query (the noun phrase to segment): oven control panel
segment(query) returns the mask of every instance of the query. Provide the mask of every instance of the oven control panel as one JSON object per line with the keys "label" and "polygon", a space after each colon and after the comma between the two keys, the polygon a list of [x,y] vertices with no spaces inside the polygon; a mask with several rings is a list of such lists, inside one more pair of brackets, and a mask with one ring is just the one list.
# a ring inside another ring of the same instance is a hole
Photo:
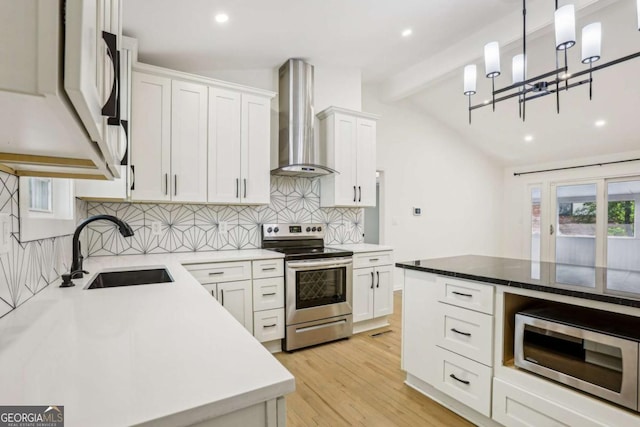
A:
{"label": "oven control panel", "polygon": [[262,234],[264,239],[276,239],[299,238],[324,238],[325,232],[325,224],[310,223],[308,224],[262,224]]}

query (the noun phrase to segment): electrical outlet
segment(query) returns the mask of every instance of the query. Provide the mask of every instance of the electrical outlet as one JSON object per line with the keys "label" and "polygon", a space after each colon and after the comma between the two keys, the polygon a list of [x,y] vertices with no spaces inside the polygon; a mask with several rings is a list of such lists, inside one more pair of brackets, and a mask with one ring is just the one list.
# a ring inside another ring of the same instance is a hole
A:
{"label": "electrical outlet", "polygon": [[224,221],[220,221],[218,225],[218,231],[223,234],[228,233],[228,222]]}
{"label": "electrical outlet", "polygon": [[10,215],[7,213],[2,213],[0,216],[0,254],[5,254],[9,252],[10,243],[11,221]]}
{"label": "electrical outlet", "polygon": [[151,224],[151,232],[152,236],[160,236],[162,232],[161,227],[161,222],[159,221],[153,221]]}

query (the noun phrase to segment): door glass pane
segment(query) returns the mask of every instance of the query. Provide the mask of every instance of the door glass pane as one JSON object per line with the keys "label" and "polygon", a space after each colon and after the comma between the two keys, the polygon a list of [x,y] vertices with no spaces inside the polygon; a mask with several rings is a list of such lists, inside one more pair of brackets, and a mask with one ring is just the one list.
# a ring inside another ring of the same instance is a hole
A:
{"label": "door glass pane", "polygon": [[346,267],[340,267],[338,268],[300,271],[296,272],[296,281],[297,285],[296,292],[296,307],[299,309],[319,306],[347,301],[346,300]]}
{"label": "door glass pane", "polygon": [[556,192],[555,250],[556,274],[556,280],[560,283],[583,285],[595,285],[595,269],[594,271],[596,252],[596,184],[582,184],[558,186]]}
{"label": "door glass pane", "polygon": [[608,203],[607,224],[607,285],[610,289],[629,290],[640,278],[640,240],[637,239],[635,209],[640,197],[640,181],[626,181],[624,182],[610,182],[607,186],[607,199]]}
{"label": "door glass pane", "polygon": [[531,256],[531,260],[538,262],[540,261],[540,242],[541,220],[541,187],[532,187],[530,196],[531,204],[531,245],[530,250]]}

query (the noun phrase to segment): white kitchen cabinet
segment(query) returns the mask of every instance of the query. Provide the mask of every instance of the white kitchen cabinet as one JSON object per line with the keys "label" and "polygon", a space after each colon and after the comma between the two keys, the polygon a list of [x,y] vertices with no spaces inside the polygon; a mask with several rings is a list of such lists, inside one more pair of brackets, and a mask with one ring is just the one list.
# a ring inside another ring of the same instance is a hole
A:
{"label": "white kitchen cabinet", "polygon": [[[355,253],[353,259],[353,322],[356,323],[386,316],[393,313],[393,258],[392,251],[383,251],[381,252]],[[380,325],[371,325],[375,327]]]}
{"label": "white kitchen cabinet", "polygon": [[393,306],[392,265],[369,268],[354,269],[353,296],[353,322],[355,323],[394,313],[393,312]]}
{"label": "white kitchen cabinet", "polygon": [[171,163],[171,80],[168,78],[134,71],[132,88],[131,147],[131,166],[133,177],[131,197],[136,201],[171,201],[169,178]]}
{"label": "white kitchen cabinet", "polygon": [[171,189],[171,200],[181,202],[207,202],[207,194],[207,87],[200,84],[173,80],[172,84],[171,107],[171,177],[169,185]]}
{"label": "white kitchen cabinet", "polygon": [[120,108],[121,136],[119,152],[120,177],[112,180],[76,180],[75,185],[76,197],[91,199],[123,201],[129,199],[131,194],[132,177],[130,165],[131,150],[130,143],[131,94],[132,86],[132,69],[133,59],[137,54],[137,40],[127,37],[122,37],[122,48],[120,52],[120,91],[119,102]]}
{"label": "white kitchen cabinet", "polygon": [[320,138],[323,142],[326,152],[324,156],[328,167],[335,169],[339,173],[327,175],[321,178],[321,195],[320,202],[322,207],[341,206],[348,207],[361,206],[376,206],[376,121],[379,116],[331,107],[317,114],[320,121],[319,132]]}
{"label": "white kitchen cabinet", "polygon": [[268,204],[270,200],[270,98],[214,87],[209,87],[209,164],[213,167],[209,168],[208,185],[208,201],[214,203],[255,204]]}
{"label": "white kitchen cabinet", "polygon": [[218,302],[236,318],[249,332],[253,333],[253,318],[251,280],[244,281],[226,282],[211,284],[202,284]]}
{"label": "white kitchen cabinet", "polygon": [[0,108],[3,112],[0,123],[0,162],[9,166],[23,177],[29,175],[86,178],[110,178],[119,175],[116,151],[118,137],[117,126],[108,126],[108,118],[114,114],[103,110],[104,105],[117,87],[113,73],[113,66],[103,39],[105,31],[114,55],[120,35],[121,21],[121,0],[107,0],[99,2],[84,0],[67,0],[61,8],[61,1],[33,0],[10,1],[0,1],[0,37],[3,41],[2,56],[4,65],[0,71]]}

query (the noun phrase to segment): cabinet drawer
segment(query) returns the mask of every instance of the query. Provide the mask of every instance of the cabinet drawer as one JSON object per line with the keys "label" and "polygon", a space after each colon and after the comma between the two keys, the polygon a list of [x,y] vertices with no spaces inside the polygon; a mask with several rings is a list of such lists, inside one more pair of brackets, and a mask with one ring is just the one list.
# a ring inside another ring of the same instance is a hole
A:
{"label": "cabinet drawer", "polygon": [[252,261],[253,275],[253,279],[262,278],[284,276],[284,261],[281,259],[270,259],[266,260]]}
{"label": "cabinet drawer", "polygon": [[490,285],[485,285],[467,281],[440,276],[437,276],[437,283],[440,287],[440,292],[439,301],[465,308],[489,314],[493,314],[494,304],[494,287]]}
{"label": "cabinet drawer", "polygon": [[[619,425],[614,422],[605,424],[584,416],[579,412],[575,412],[567,408],[498,379],[494,379],[493,400],[493,419],[506,426],[512,427],[557,427],[561,426],[602,427],[606,425]],[[578,410],[584,410],[583,406]]]}
{"label": "cabinet drawer", "polygon": [[378,252],[362,253],[354,254],[353,259],[353,269],[379,266],[384,265],[389,265],[393,264],[393,255],[392,251],[387,251],[385,252]]}
{"label": "cabinet drawer", "polygon": [[493,316],[468,310],[442,303],[437,303],[437,317],[436,326],[438,331],[437,340],[437,345],[488,366],[492,366],[493,330]]}
{"label": "cabinet drawer", "polygon": [[257,312],[254,313],[254,337],[260,342],[270,341],[284,338],[285,325],[284,320],[284,308],[269,310]]}
{"label": "cabinet drawer", "polygon": [[243,261],[241,262],[209,263],[205,264],[195,264],[185,265],[185,267],[201,284],[212,283],[217,283],[244,280],[251,280],[251,261]]}
{"label": "cabinet drawer", "polygon": [[257,279],[253,281],[253,306],[255,311],[275,309],[284,307],[284,277],[275,277],[277,278]]}
{"label": "cabinet drawer", "polygon": [[491,389],[492,369],[488,367],[448,351],[439,347],[435,347],[436,357],[437,382],[433,385],[438,389],[464,404],[486,416],[490,417],[491,405]]}

